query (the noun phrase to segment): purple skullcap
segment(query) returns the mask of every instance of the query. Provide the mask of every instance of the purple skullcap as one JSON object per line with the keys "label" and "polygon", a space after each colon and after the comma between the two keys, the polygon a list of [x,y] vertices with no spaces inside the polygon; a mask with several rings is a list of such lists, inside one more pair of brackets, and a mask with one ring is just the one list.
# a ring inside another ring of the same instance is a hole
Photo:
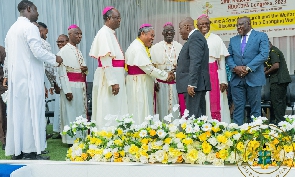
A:
{"label": "purple skullcap", "polygon": [[140,29],[146,27],[152,27],[152,25],[148,24],[147,22],[146,24],[142,24],[140,27]]}
{"label": "purple skullcap", "polygon": [[73,24],[69,26],[68,29],[68,30],[76,28],[80,28],[75,24]]}
{"label": "purple skullcap", "polygon": [[103,15],[104,15],[110,10],[115,8],[112,6],[108,6],[104,8],[102,14]]}
{"label": "purple skullcap", "polygon": [[204,18],[204,17],[209,19],[209,17],[205,14],[200,15],[197,19],[198,20],[202,18]]}
{"label": "purple skullcap", "polygon": [[170,22],[168,22],[164,24],[163,28],[169,25],[173,27],[174,27],[172,23]]}

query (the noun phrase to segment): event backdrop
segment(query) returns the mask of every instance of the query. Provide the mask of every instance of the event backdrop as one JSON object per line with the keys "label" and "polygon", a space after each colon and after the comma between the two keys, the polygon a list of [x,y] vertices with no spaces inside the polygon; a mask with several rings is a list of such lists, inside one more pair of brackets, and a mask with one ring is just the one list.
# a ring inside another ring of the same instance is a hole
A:
{"label": "event backdrop", "polygon": [[195,19],[202,13],[206,14],[210,17],[211,25],[211,30],[222,37],[225,40],[227,40],[234,35],[237,34],[236,30],[237,18],[239,17],[246,16],[250,17],[253,28],[267,33],[269,37],[293,36],[295,28],[295,5],[294,0],[214,0],[206,1],[195,1],[191,3],[191,16]]}

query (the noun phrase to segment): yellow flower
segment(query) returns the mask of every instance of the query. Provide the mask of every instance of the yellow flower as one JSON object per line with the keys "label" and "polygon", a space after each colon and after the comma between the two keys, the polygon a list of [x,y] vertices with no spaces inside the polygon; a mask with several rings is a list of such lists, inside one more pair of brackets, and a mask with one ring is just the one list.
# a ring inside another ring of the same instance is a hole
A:
{"label": "yellow flower", "polygon": [[113,136],[112,132],[108,132],[106,136],[107,138],[111,138]]}
{"label": "yellow flower", "polygon": [[125,156],[125,151],[119,151],[119,152],[122,158],[123,157]]}
{"label": "yellow flower", "polygon": [[190,138],[185,138],[187,139],[183,139],[182,142],[183,143],[187,145],[194,143],[192,142],[194,141]]}
{"label": "yellow flower", "polygon": [[177,157],[181,156],[182,154],[182,153],[179,149],[169,148],[169,152],[168,152],[170,156]]}
{"label": "yellow flower", "polygon": [[243,142],[240,141],[237,145],[237,149],[240,151],[244,151],[244,147],[245,149]]}
{"label": "yellow flower", "polygon": [[227,131],[223,134],[228,138],[232,136],[232,132]]}
{"label": "yellow flower", "polygon": [[147,151],[148,149],[148,145],[146,144],[142,144],[141,149],[142,147],[142,149]]}
{"label": "yellow flower", "polygon": [[116,139],[114,142],[114,144],[118,146],[122,146],[122,141],[120,139]]}
{"label": "yellow flower", "polygon": [[122,158],[116,158],[118,159],[114,159],[114,162],[123,162]]}
{"label": "yellow flower", "polygon": [[103,149],[96,149],[95,152],[95,154],[102,155],[103,151]]}
{"label": "yellow flower", "polygon": [[136,145],[132,144],[129,149],[129,153],[133,155],[137,153],[139,149]]}
{"label": "yellow flower", "polygon": [[89,138],[90,140],[90,144],[95,144],[95,143],[97,139],[98,138],[93,137],[95,138],[91,137]]}
{"label": "yellow flower", "polygon": [[171,138],[166,138],[164,141],[164,143],[169,144],[171,143]]}
{"label": "yellow flower", "polygon": [[101,136],[106,137],[107,136],[107,132],[105,131],[101,131],[97,133],[100,137]]}
{"label": "yellow flower", "polygon": [[149,133],[151,136],[155,136],[156,135],[156,131],[152,129],[152,130],[149,131]]}
{"label": "yellow flower", "polygon": [[119,135],[123,134],[123,130],[120,128],[117,129],[117,134]]}
{"label": "yellow flower", "polygon": [[250,148],[251,150],[251,147],[253,151],[254,150],[256,149],[260,146],[260,142],[259,142],[255,140],[251,140],[248,144],[248,148]]}
{"label": "yellow flower", "polygon": [[87,159],[88,155],[86,153],[82,153],[81,156],[81,158],[85,161]]}
{"label": "yellow flower", "polygon": [[141,143],[144,144],[148,144],[149,140],[146,138],[145,138],[141,140]]}
{"label": "yellow flower", "polygon": [[83,158],[78,156],[73,160],[76,161],[83,161]]}
{"label": "yellow flower", "polygon": [[176,137],[181,139],[186,138],[186,135],[182,132],[180,132],[175,135]]}
{"label": "yellow flower", "polygon": [[115,159],[119,158],[120,154],[118,152],[114,152],[113,156],[114,156]]}
{"label": "yellow flower", "polygon": [[165,151],[164,155],[164,159],[162,161],[163,164],[167,164],[168,162],[168,155]]}
{"label": "yellow flower", "polygon": [[108,159],[112,157],[112,153],[110,152],[109,152],[105,154],[105,158]]}
{"label": "yellow flower", "polygon": [[178,156],[177,162],[179,163],[183,162],[183,158],[181,154],[180,156]]}
{"label": "yellow flower", "polygon": [[206,141],[205,140],[202,144],[202,149],[205,154],[207,154],[211,152],[212,146]]}
{"label": "yellow flower", "polygon": [[152,142],[151,145],[151,149],[162,149],[162,146],[157,146],[155,142]]}
{"label": "yellow flower", "polygon": [[98,138],[97,137],[95,144],[96,145],[100,145],[102,142],[102,140]]}
{"label": "yellow flower", "polygon": [[187,125],[188,124],[184,123],[181,125],[182,129],[185,129]]}
{"label": "yellow flower", "polygon": [[292,151],[293,151],[293,146],[291,145],[284,145],[284,150],[288,153]]}
{"label": "yellow flower", "polygon": [[219,151],[219,158],[223,159],[224,161],[228,156],[228,150],[224,149],[223,149]]}
{"label": "yellow flower", "polygon": [[82,150],[85,146],[84,143],[80,143],[82,144],[79,144],[79,146]]}
{"label": "yellow flower", "polygon": [[217,141],[221,143],[226,144],[227,143],[227,139],[226,136],[222,135],[218,135],[217,137]]}
{"label": "yellow flower", "polygon": [[192,164],[197,160],[198,156],[198,151],[195,149],[190,149],[187,154],[187,158]]}
{"label": "yellow flower", "polygon": [[221,129],[218,127],[212,127],[212,131],[216,132],[215,133],[219,131]]}
{"label": "yellow flower", "polygon": [[146,150],[141,150],[140,153],[141,156],[144,156],[148,158],[149,155],[148,154]]}
{"label": "yellow flower", "polygon": [[201,140],[199,141],[206,141],[207,139],[207,135],[204,133],[202,133],[202,134],[197,137]]}

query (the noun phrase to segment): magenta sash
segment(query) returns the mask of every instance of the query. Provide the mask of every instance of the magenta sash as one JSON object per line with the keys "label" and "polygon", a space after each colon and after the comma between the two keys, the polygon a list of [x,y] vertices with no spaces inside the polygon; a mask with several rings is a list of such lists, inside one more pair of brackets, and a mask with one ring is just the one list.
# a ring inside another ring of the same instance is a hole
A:
{"label": "magenta sash", "polygon": [[180,113],[182,117],[184,114],[184,112],[186,108],[186,104],[184,96],[184,94],[180,93],[182,94],[178,94],[180,109]]}
{"label": "magenta sash", "polygon": [[130,75],[134,75],[145,74],[147,74],[137,66],[133,66],[127,65],[128,70],[128,74]]}
{"label": "magenta sash", "polygon": [[221,116],[220,109],[221,111],[220,100],[220,87],[218,75],[218,68],[217,61],[213,62],[215,63],[209,63],[210,82],[211,83],[210,100],[210,105],[211,115],[212,119],[216,119],[220,121],[221,121]]}
{"label": "magenta sash", "polygon": [[[125,60],[112,60],[112,66],[115,67],[123,67],[124,69],[125,65]],[[98,63],[98,67],[102,67],[101,61],[99,58]]]}
{"label": "magenta sash", "polygon": [[67,76],[68,76],[70,82],[86,82],[86,75],[83,73],[77,73],[71,72],[67,72]]}

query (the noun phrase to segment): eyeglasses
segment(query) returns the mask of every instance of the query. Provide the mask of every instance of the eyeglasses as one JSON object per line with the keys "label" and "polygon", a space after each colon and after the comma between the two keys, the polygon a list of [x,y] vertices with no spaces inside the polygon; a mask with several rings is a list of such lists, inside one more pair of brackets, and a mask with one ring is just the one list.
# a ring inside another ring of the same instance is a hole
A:
{"label": "eyeglasses", "polygon": [[56,41],[56,43],[63,43],[67,41],[65,41]]}

